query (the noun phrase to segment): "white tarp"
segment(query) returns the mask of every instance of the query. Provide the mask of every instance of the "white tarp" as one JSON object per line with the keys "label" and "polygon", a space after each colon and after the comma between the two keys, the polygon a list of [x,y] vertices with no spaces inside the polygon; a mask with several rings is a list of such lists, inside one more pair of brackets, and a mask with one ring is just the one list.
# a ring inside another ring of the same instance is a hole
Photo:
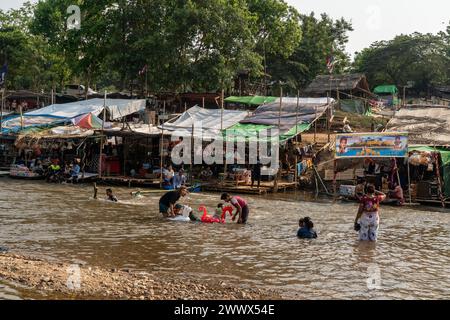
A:
{"label": "white tarp", "polygon": [[387,132],[409,132],[409,144],[415,144],[434,145],[441,146],[450,144],[450,108],[446,107],[414,107],[410,108],[403,108],[395,114],[395,115],[387,125]]}
{"label": "white tarp", "polygon": [[223,118],[222,115],[222,109],[205,109],[195,105],[194,107],[186,111],[178,118],[172,121],[167,122],[162,126],[160,128],[169,133],[182,137],[190,137],[192,134],[192,126],[195,125],[194,134],[197,138],[201,135],[204,139],[216,139],[220,134],[221,129],[227,129],[238,123],[249,115],[247,111],[223,110]]}
{"label": "white tarp", "polygon": [[[24,114],[33,116],[38,115],[49,115],[58,117],[71,119],[81,115],[91,113],[97,116],[100,115],[103,110],[104,103],[104,99],[100,99],[96,98],[96,99],[85,100],[71,103],[61,104],[56,104],[34,111]],[[107,109],[111,117],[110,120],[115,120],[134,113],[145,110],[146,102],[145,100],[108,99],[106,99],[106,103]]]}

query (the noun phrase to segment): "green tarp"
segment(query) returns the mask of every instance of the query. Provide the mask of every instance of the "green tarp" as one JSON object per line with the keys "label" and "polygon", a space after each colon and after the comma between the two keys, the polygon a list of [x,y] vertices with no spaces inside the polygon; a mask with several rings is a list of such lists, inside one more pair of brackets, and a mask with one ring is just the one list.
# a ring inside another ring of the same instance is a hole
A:
{"label": "green tarp", "polygon": [[434,148],[435,147],[421,146],[417,146],[415,147],[411,147],[410,146],[409,151],[416,151],[431,152],[429,153],[435,152],[439,152],[441,156],[442,164],[441,163],[444,183],[444,192],[446,196],[446,197],[450,197],[450,151],[446,149],[443,149],[438,147]]}
{"label": "green tarp", "polygon": [[254,96],[246,96],[242,97],[232,96],[225,99],[225,102],[236,103],[251,105],[257,106],[277,101],[278,98],[274,97]]}
{"label": "green tarp", "polygon": [[374,93],[377,94],[397,94],[398,92],[398,90],[396,86],[394,85],[380,85],[382,86],[378,86],[374,89]]}
{"label": "green tarp", "polygon": [[341,110],[345,112],[369,116],[371,115],[371,111],[370,107],[366,107],[364,101],[359,100],[355,100],[343,99],[344,100],[340,100],[340,106]]}
{"label": "green tarp", "polygon": [[[267,125],[251,124],[243,124],[239,123],[224,131],[224,135],[227,135],[226,140],[238,137],[244,137],[246,141],[251,140],[257,141],[257,140],[261,141],[263,139],[259,139],[259,133],[264,130],[268,130],[272,128],[276,129],[276,127]],[[309,124],[298,124],[297,127],[294,127],[285,133],[280,136],[280,143],[293,138],[297,135],[302,133],[310,129],[311,125]]]}

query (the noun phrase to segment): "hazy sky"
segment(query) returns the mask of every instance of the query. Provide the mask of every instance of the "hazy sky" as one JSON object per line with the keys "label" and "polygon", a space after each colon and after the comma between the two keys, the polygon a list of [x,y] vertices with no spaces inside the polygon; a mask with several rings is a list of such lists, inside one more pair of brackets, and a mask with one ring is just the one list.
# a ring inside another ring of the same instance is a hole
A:
{"label": "hazy sky", "polygon": [[[325,12],[334,18],[338,18],[343,17],[353,22],[355,31],[350,34],[350,41],[348,45],[348,52],[352,54],[356,51],[368,46],[374,41],[392,39],[395,35],[403,33],[411,33],[416,31],[424,33],[430,32],[435,33],[446,28],[450,20],[450,0],[444,0],[338,0],[284,0],[294,6],[302,13],[308,13],[312,11],[319,13]],[[20,6],[24,1],[22,0],[0,0],[0,8],[3,9]]]}

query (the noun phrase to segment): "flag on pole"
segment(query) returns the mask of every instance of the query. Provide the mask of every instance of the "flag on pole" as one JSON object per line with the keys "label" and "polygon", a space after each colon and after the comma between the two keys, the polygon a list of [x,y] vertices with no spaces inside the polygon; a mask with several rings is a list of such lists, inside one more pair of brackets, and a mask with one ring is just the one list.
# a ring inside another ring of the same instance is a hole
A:
{"label": "flag on pole", "polygon": [[148,65],[145,65],[142,70],[139,71],[139,76],[141,76],[145,74],[148,70]]}
{"label": "flag on pole", "polygon": [[8,66],[6,62],[0,70],[0,86],[2,86],[5,84],[6,76],[7,72],[8,74]]}
{"label": "flag on pole", "polygon": [[334,67],[336,62],[335,58],[333,54],[332,54],[327,57],[327,62],[326,62],[329,73],[332,74],[334,70]]}

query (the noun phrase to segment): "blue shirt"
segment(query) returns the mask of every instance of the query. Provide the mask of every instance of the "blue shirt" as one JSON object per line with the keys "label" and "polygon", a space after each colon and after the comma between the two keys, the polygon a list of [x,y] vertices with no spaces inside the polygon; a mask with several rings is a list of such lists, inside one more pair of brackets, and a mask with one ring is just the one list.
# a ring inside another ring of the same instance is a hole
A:
{"label": "blue shirt", "polygon": [[306,239],[313,239],[317,238],[317,234],[313,229],[309,229],[305,227],[298,229],[297,235],[299,238]]}
{"label": "blue shirt", "polygon": [[74,166],[71,172],[71,175],[74,177],[78,177],[78,176],[80,172],[80,167],[78,164]]}
{"label": "blue shirt", "polygon": [[186,181],[186,177],[184,175],[180,176],[181,175],[177,174],[173,177],[173,185],[174,189],[177,189],[184,185],[185,185]]}

